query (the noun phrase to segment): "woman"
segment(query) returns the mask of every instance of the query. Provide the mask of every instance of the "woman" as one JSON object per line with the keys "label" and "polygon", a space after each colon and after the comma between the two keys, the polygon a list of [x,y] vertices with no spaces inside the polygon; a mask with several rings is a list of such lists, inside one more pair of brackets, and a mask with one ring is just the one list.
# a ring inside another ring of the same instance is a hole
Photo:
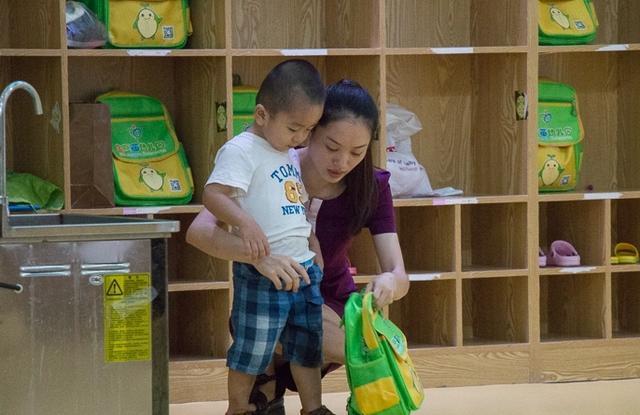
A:
{"label": "woman", "polygon": [[[355,235],[364,227],[369,228],[382,272],[374,278],[367,288],[373,292],[377,307],[382,308],[406,295],[409,285],[395,228],[392,199],[389,184],[389,173],[373,167],[370,143],[377,133],[379,121],[377,106],[367,91],[355,82],[343,80],[329,86],[322,118],[311,134],[308,147],[298,150],[303,182],[311,200],[307,214],[312,222],[321,248],[324,265],[324,275],[321,286],[325,304],[323,308],[324,331],[323,354],[328,370],[344,363],[344,333],[339,324],[348,296],[357,289],[349,270],[348,250]],[[240,239],[216,224],[216,219],[204,209],[196,218],[187,232],[187,241],[210,255],[229,260],[251,263],[265,276],[284,289],[297,289],[303,269],[291,258],[280,256],[269,256],[258,259],[252,258]],[[256,389],[252,400],[263,412],[272,414],[283,413],[281,398],[275,398],[275,382],[270,382],[259,391]],[[294,388],[290,379],[286,379],[286,367],[276,362],[279,384]],[[257,383],[267,383],[274,376],[263,376]]]}

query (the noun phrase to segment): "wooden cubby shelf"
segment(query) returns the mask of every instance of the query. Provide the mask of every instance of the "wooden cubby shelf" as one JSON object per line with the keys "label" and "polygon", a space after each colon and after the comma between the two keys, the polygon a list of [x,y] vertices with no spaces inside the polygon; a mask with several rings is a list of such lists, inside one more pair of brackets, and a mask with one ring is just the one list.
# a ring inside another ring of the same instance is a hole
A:
{"label": "wooden cubby shelf", "polygon": [[505,343],[526,343],[528,339],[528,287],[527,276],[479,279],[468,279],[462,281],[462,317],[463,345],[483,345]]}
{"label": "wooden cubby shelf", "polygon": [[443,347],[456,345],[456,280],[442,280],[440,281],[427,281],[413,282],[410,292],[407,296],[389,306],[389,318],[397,324],[403,331],[411,348]]}
{"label": "wooden cubby shelf", "polygon": [[605,294],[605,274],[580,274],[578,275],[564,275],[540,276],[540,333],[543,342],[588,339],[604,339],[607,335],[606,328],[607,302]]}
{"label": "wooden cubby shelf", "polygon": [[[65,45],[65,0],[0,1],[0,88],[19,78],[32,84],[40,94],[45,115],[35,117],[30,97],[22,92],[14,94],[6,111],[7,165],[9,170],[32,173],[59,186],[65,193],[65,213],[169,218],[180,221],[181,230],[169,240],[169,293],[170,399],[173,403],[227,399],[225,357],[230,341],[228,326],[233,293],[231,262],[210,258],[185,242],[185,232],[202,207],[202,193],[218,149],[232,137],[233,78],[237,73],[245,85],[258,86],[273,65],[293,57],[307,59],[318,68],[326,84],[349,77],[366,87],[380,106],[381,132],[371,145],[375,165],[385,168],[387,140],[385,125],[388,104],[398,104],[414,113],[424,128],[411,137],[412,152],[428,173],[432,188],[452,187],[462,191],[461,196],[394,199],[397,232],[411,286],[408,296],[392,303],[385,311],[406,334],[419,375],[428,387],[524,382],[547,382],[637,377],[640,364],[640,264],[610,264],[616,242],[628,242],[640,247],[640,116],[640,3],[636,0],[595,0],[600,26],[597,37],[591,45],[538,46],[537,2],[522,0],[190,0],[193,33],[183,49],[164,50],[70,49]],[[193,172],[195,192],[189,205],[71,209],[71,164],[77,157],[71,141],[70,103],[92,103],[99,94],[116,89],[155,96],[167,106]],[[584,131],[584,157],[578,186],[572,192],[539,194],[537,187],[537,93],[539,76],[568,83],[576,89]],[[363,229],[348,251],[358,290],[374,280],[380,270],[370,232]],[[582,259],[581,267],[537,267],[538,246],[546,249],[558,238],[573,243]],[[347,391],[345,370],[337,370],[323,383],[324,391]],[[516,118],[515,92],[528,94],[528,119]],[[217,109],[226,107],[227,126],[217,126]]]}
{"label": "wooden cubby shelf", "polygon": [[612,329],[614,338],[640,338],[640,272],[633,272],[629,273],[613,273],[611,282],[612,286],[611,290],[612,294]]}

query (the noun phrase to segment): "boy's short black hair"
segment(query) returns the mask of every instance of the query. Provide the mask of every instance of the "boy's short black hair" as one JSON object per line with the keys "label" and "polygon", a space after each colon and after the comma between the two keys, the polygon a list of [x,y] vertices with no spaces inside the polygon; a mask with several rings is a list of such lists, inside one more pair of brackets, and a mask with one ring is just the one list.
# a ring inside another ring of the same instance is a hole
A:
{"label": "boy's short black hair", "polygon": [[325,87],[318,71],[312,64],[304,60],[298,59],[284,61],[272,69],[263,81],[256,96],[256,104],[261,104],[270,112],[274,114],[283,111],[289,111],[301,103],[301,98],[312,104],[324,105],[325,95],[326,97]]}

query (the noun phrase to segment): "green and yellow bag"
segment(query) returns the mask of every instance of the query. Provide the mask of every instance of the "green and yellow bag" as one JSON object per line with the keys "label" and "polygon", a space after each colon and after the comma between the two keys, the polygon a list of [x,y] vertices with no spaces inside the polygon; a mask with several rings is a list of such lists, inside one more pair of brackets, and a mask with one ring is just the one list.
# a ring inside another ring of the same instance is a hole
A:
{"label": "green and yellow bag", "polygon": [[591,42],[595,39],[599,25],[596,14],[595,8],[592,0],[538,0],[539,22],[539,43],[542,45],[564,45],[583,44]]}
{"label": "green and yellow bag", "polygon": [[178,140],[168,111],[160,101],[152,97],[131,93],[114,91],[99,96],[96,100],[109,106],[111,113],[111,128],[113,167],[115,186],[115,201],[116,205],[143,206],[185,204],[191,200],[193,193],[193,180],[183,147]]}
{"label": "green and yellow bag", "polygon": [[407,341],[401,330],[379,312],[373,309],[373,297],[371,293],[353,293],[346,303],[343,321],[345,328],[345,349],[347,378],[351,393],[348,404],[348,413],[354,415],[405,415],[420,407],[424,398],[423,388],[407,350]]}
{"label": "green and yellow bag", "polygon": [[246,130],[254,121],[254,112],[256,104],[256,98],[258,89],[250,86],[233,86],[233,135],[235,136]]}
{"label": "green and yellow bag", "polygon": [[582,163],[583,151],[582,142],[584,135],[583,125],[580,116],[576,92],[571,86],[562,83],[541,79],[539,83],[538,128],[538,150],[537,155],[538,187],[540,192],[568,191],[575,189],[578,181]]}
{"label": "green and yellow bag", "polygon": [[190,11],[187,0],[85,0],[105,24],[108,32],[108,46],[116,48],[183,48],[191,32]]}

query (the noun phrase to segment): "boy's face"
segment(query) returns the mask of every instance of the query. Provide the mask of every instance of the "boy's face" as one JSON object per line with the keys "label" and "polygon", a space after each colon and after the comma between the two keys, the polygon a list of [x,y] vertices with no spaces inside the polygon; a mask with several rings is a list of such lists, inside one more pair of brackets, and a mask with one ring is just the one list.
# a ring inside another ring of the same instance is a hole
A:
{"label": "boy's face", "polygon": [[255,119],[265,139],[278,151],[286,151],[290,148],[298,146],[305,141],[321,117],[323,110],[323,106],[309,103],[295,106],[292,111],[281,111],[275,114],[268,112],[265,107],[260,104],[256,106]]}

